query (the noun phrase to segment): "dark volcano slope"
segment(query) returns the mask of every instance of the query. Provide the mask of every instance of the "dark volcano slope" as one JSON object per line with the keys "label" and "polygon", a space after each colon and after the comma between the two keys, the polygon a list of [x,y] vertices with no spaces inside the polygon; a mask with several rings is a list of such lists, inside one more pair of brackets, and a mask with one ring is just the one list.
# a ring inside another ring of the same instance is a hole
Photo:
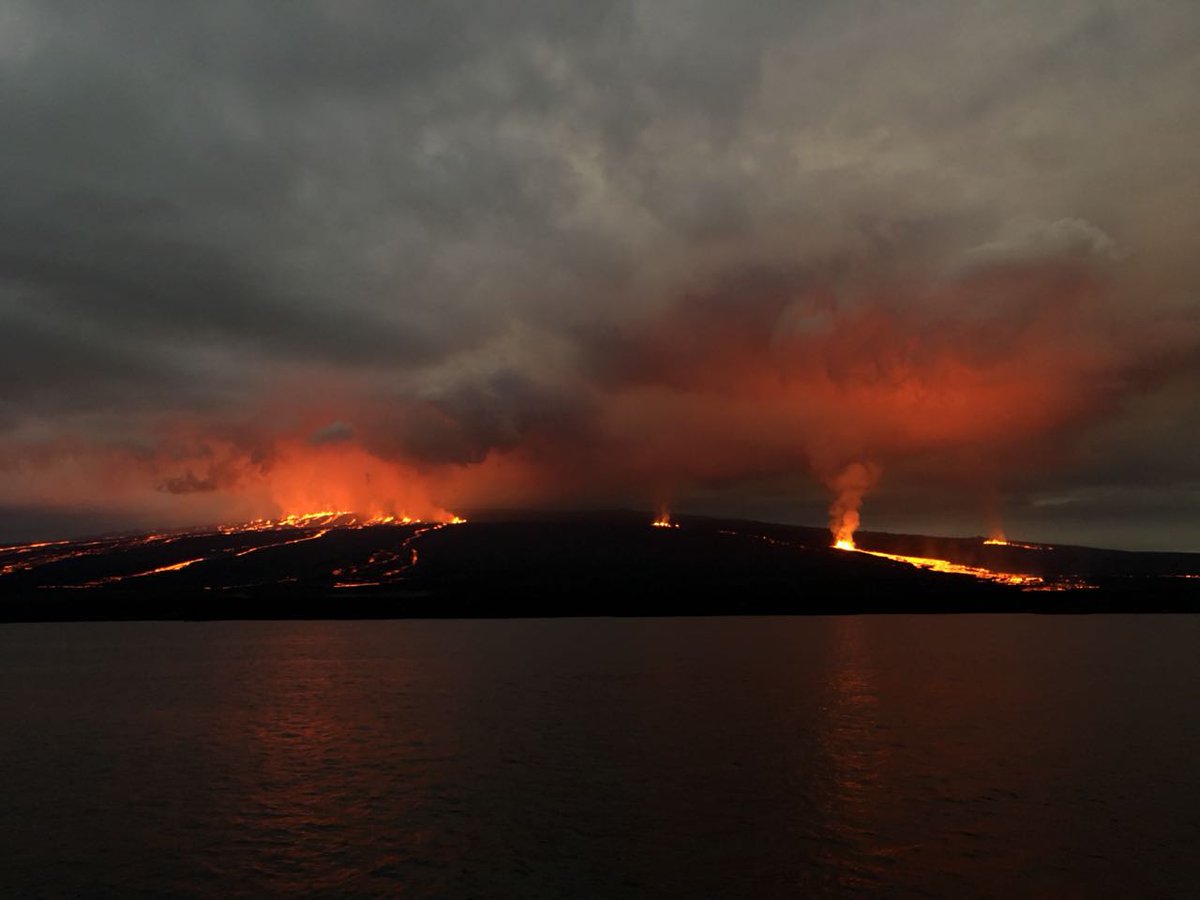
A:
{"label": "dark volcano slope", "polygon": [[679,528],[651,528],[644,513],[572,515],[491,514],[454,526],[285,527],[240,531],[204,531],[0,548],[0,621],[158,619],[568,616],[585,615],[829,614],[867,612],[1003,612],[1200,611],[1200,579],[1180,577],[1200,572],[1200,557],[1184,554],[1128,554],[1072,548],[984,547],[980,541],[897,535],[863,535],[862,546],[887,552],[930,556],[1007,571],[1089,578],[1100,588],[1030,592],[958,575],[928,572],[891,560],[830,549],[824,529],[684,517]]}
{"label": "dark volcano slope", "polygon": [[964,605],[1003,609],[1019,603],[1019,594],[968,577],[936,575],[884,560],[708,526],[690,522],[683,528],[647,528],[644,519],[634,525],[615,522],[536,522],[472,524],[431,533],[420,542],[420,559],[410,583],[449,601],[453,607],[472,609],[483,615],[486,609],[523,609],[534,615],[630,615],[822,613],[908,609],[949,610]]}

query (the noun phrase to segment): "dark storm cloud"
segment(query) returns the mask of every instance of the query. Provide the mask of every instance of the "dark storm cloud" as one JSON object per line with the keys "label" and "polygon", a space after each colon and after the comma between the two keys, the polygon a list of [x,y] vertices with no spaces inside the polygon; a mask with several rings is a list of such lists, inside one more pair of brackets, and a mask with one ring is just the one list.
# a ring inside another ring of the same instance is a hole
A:
{"label": "dark storm cloud", "polygon": [[[233,444],[269,448],[272,429],[425,464],[477,464],[495,449],[605,459],[596,442],[614,425],[613,396],[650,388],[690,394],[746,369],[746,359],[803,344],[836,379],[893,378],[898,365],[926,365],[867,332],[834,348],[822,343],[848,321],[901,321],[912,334],[945,334],[975,360],[1024,351],[1020,336],[1060,292],[1088,283],[1058,327],[1087,330],[1097,385],[1086,426],[1104,432],[1072,472],[1010,479],[1029,498],[1065,478],[1140,485],[1146,466],[1193,478],[1190,448],[1200,433],[1194,369],[1200,272],[1193,245],[1200,226],[1199,119],[1195,88],[1200,13],[1188,3],[922,3],[542,2],[0,2],[0,440],[11,448],[91,439],[161,447],[168,422],[186,411],[198,432],[248,431]],[[167,493],[212,493],[237,477],[185,469],[156,481]],[[1148,429],[1141,408],[1169,408],[1173,432]]]}
{"label": "dark storm cloud", "polygon": [[353,427],[347,423],[338,421],[331,423],[318,429],[308,437],[308,443],[315,445],[332,444],[352,440],[354,433]]}
{"label": "dark storm cloud", "polygon": [[199,477],[193,473],[188,472],[181,476],[177,476],[167,479],[159,485],[159,489],[172,494],[184,494],[217,491],[221,485],[217,479],[210,477]]}

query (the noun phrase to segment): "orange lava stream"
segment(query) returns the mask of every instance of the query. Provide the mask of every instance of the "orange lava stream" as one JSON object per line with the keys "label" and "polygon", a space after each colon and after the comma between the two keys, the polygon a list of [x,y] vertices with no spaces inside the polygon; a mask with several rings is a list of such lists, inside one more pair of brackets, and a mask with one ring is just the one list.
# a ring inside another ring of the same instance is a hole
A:
{"label": "orange lava stream", "polygon": [[852,541],[841,540],[835,543],[834,548],[856,552],[907,564],[921,569],[943,573],[967,575],[983,580],[1020,587],[1024,589],[1067,589],[1056,585],[1049,585],[1041,576],[1017,573],[999,572],[983,568],[954,563],[947,560],[885,553],[857,548]]}
{"label": "orange lava stream", "polygon": [[1010,541],[1006,539],[998,538],[988,538],[983,541],[983,545],[1002,546],[1025,549],[1031,549],[1035,550],[1050,549],[1048,546]]}
{"label": "orange lava stream", "polygon": [[[386,515],[368,517],[345,511],[324,510],[310,513],[288,515],[278,519],[261,519],[241,524],[230,524],[207,528],[199,527],[158,534],[110,537],[81,541],[47,541],[0,547],[0,576],[8,576],[64,561],[141,548],[150,545],[165,546],[189,539],[216,533],[229,536],[273,532],[282,539],[273,542],[249,547],[220,549],[207,556],[185,560],[134,573],[109,576],[76,584],[38,585],[44,588],[91,588],[178,571],[208,559],[223,557],[243,557],[257,552],[320,539],[337,529],[357,529],[386,525],[421,525],[401,542],[396,550],[370,562],[365,567],[350,567],[345,571],[334,571],[335,576],[359,574],[357,570],[370,567],[373,571],[368,574],[385,579],[393,579],[416,565],[417,550],[409,545],[417,537],[431,530],[467,521],[461,516],[447,514],[443,521],[421,523],[406,516]],[[334,584],[343,587],[349,584]]]}
{"label": "orange lava stream", "polygon": [[181,570],[194,564],[205,561],[208,557],[201,557],[181,562],[159,567],[149,570],[132,574],[111,576],[82,584],[80,587],[91,587],[114,583],[131,579],[144,577]]}
{"label": "orange lava stream", "polygon": [[883,553],[878,551],[858,550],[860,552],[908,564],[918,568],[944,573],[969,575],[980,579],[1005,584],[1024,587],[1033,587],[1043,585],[1046,581],[1039,576],[1016,573],[999,572],[983,568],[954,563],[946,560]]}
{"label": "orange lava stream", "polygon": [[[0,577],[34,569],[47,564],[101,554],[114,549],[139,546],[159,542],[168,542],[187,535],[183,533],[173,535],[154,534],[136,537],[106,538],[78,542],[68,541],[55,541],[5,547],[0,552],[6,555],[21,555],[33,552],[32,556],[0,566]],[[33,551],[51,549],[47,552],[39,554]]]}
{"label": "orange lava stream", "polygon": [[[365,565],[347,567],[334,570],[333,575],[339,579],[331,586],[340,589],[379,586],[393,581],[417,565],[419,556],[417,550],[413,545],[421,536],[452,524],[460,524],[465,521],[456,517],[454,522],[436,523],[416,529],[394,550],[385,550],[372,555]],[[376,573],[379,567],[389,565],[395,567]],[[403,563],[404,556],[408,556],[408,561]]]}
{"label": "orange lava stream", "polygon": [[240,558],[259,551],[272,549],[280,547],[319,539],[329,533],[333,529],[325,528],[304,537],[268,544],[260,545],[236,552],[233,555]]}

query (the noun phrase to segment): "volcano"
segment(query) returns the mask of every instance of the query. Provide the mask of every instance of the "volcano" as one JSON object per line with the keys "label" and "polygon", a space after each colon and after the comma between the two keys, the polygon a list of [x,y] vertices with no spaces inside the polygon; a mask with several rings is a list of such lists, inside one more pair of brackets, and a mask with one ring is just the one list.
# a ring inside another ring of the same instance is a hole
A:
{"label": "volcano", "polygon": [[828,530],[797,526],[685,516],[663,520],[637,512],[562,514],[491,512],[452,522],[430,523],[388,519],[362,520],[350,514],[331,512],[233,526],[0,546],[0,621],[142,619],[337,618],[890,613],[894,612],[1151,612],[1200,610],[1200,554],[1131,552],[989,540],[858,532],[854,551],[831,548]]}

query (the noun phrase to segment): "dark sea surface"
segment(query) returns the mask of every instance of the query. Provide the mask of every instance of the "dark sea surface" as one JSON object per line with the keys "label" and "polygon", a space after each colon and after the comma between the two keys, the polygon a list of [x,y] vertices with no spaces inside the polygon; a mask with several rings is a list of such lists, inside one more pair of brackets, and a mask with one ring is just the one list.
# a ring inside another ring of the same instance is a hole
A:
{"label": "dark sea surface", "polygon": [[1200,895],[1200,616],[1011,616],[61,624],[0,626],[0,894],[7,896],[218,896],[293,893],[415,897],[1160,896]]}

